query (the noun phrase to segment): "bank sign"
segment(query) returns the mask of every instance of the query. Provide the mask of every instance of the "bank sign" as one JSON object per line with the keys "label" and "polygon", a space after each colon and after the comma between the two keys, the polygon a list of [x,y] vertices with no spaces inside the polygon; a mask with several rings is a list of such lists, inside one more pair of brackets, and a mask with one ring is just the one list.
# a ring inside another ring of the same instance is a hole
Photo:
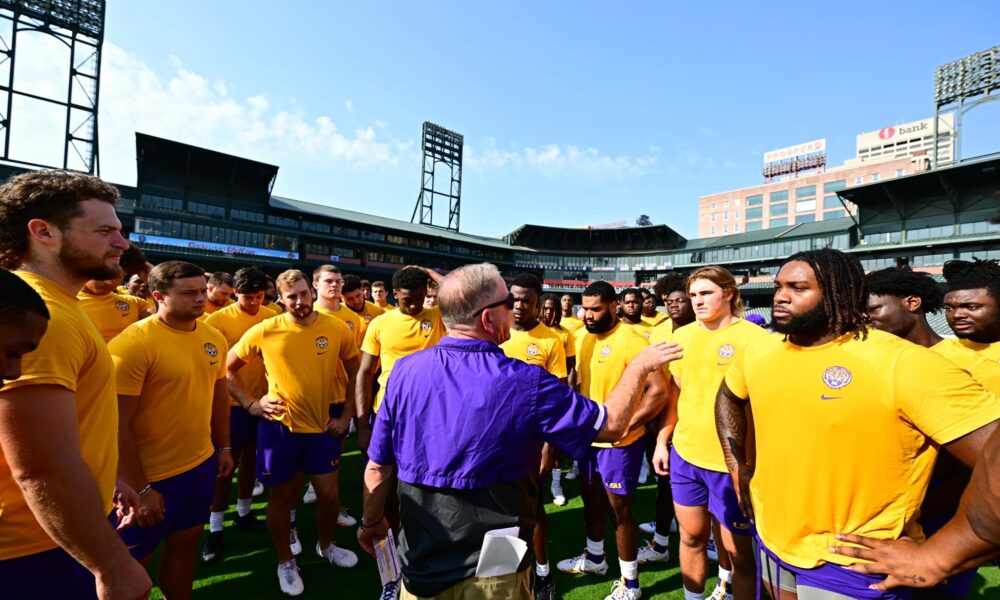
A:
{"label": "bank sign", "polygon": [[[859,149],[882,146],[888,144],[897,144],[903,141],[908,141],[933,136],[933,118],[896,125],[889,125],[878,130],[859,134],[857,138],[857,147]],[[939,123],[939,135],[952,132],[953,126],[953,114],[941,115]]]}
{"label": "bank sign", "polygon": [[764,165],[779,162],[797,157],[811,154],[822,153],[826,151],[826,139],[824,138],[780,149],[769,151],[764,154]]}

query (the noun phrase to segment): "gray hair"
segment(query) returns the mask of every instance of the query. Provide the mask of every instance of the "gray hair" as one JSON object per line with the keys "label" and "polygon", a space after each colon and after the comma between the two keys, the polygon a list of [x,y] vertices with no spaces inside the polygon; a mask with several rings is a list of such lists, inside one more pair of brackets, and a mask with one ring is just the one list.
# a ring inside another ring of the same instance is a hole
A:
{"label": "gray hair", "polygon": [[442,281],[438,293],[438,303],[442,318],[446,326],[469,325],[475,320],[474,314],[485,300],[493,298],[501,286],[505,288],[499,273],[496,267],[488,262],[463,266],[449,273]]}

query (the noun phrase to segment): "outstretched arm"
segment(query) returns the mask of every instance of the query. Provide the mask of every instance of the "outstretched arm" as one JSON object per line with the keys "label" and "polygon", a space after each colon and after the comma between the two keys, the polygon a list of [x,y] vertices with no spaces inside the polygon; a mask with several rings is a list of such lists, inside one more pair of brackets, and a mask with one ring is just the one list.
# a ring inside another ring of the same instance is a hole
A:
{"label": "outstretched arm", "polygon": [[749,484],[755,466],[749,463],[747,450],[749,426],[747,416],[746,406],[749,400],[741,398],[732,392],[723,380],[716,398],[715,413],[717,432],[727,466],[733,478],[741,510],[749,519],[753,520],[753,509],[750,501]]}

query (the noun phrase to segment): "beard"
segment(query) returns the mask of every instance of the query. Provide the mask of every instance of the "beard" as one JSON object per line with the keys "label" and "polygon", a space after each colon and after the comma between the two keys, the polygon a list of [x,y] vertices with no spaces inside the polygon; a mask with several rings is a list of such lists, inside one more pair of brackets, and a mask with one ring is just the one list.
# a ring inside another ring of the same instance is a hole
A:
{"label": "beard", "polygon": [[593,323],[585,323],[585,327],[589,333],[600,334],[607,332],[612,328],[614,323],[613,316],[609,310],[601,318],[593,321]]}
{"label": "beard", "polygon": [[823,332],[828,328],[829,317],[823,304],[819,303],[816,307],[805,313],[797,316],[792,316],[785,324],[772,319],[772,326],[775,332],[781,333],[786,335],[797,334],[811,334]]}
{"label": "beard", "polygon": [[84,277],[89,280],[94,279],[98,280],[119,279],[123,276],[124,270],[117,264],[109,265],[104,262],[104,258],[98,259],[78,251],[72,244],[65,243],[60,247],[58,259],[65,269],[80,277]]}
{"label": "beard", "polygon": [[308,317],[313,311],[313,305],[306,304],[296,308],[286,306],[286,310],[293,315],[296,319],[304,319]]}

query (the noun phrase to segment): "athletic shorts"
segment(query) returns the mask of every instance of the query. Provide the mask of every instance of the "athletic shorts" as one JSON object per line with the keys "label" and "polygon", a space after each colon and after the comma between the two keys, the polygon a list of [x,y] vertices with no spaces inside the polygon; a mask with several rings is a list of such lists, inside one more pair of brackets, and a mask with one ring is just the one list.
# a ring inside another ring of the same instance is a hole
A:
{"label": "athletic shorts", "polygon": [[586,456],[579,461],[580,472],[589,478],[595,474],[599,474],[607,492],[618,495],[628,495],[637,489],[640,470],[644,455],[645,444],[643,438],[627,446],[607,448],[597,447],[592,447]]}
{"label": "athletic shorts", "polygon": [[870,589],[869,586],[882,581],[886,577],[858,573],[836,564],[826,563],[814,568],[806,569],[795,567],[781,561],[761,543],[758,564],[763,582],[772,585],[776,578],[781,590],[797,593],[799,600],[844,600],[859,599],[908,600],[912,594],[912,588],[897,587],[885,592]]}
{"label": "athletic shorts", "polygon": [[164,508],[164,519],[158,523],[147,527],[133,526],[120,532],[121,537],[134,558],[141,560],[153,552],[159,544],[167,535],[194,527],[200,527],[208,522],[215,489],[217,469],[217,459],[213,455],[194,468],[169,478],[151,483],[151,488],[163,496]]}
{"label": "athletic shorts", "polygon": [[232,453],[234,460],[238,460],[239,453],[244,447],[255,444],[257,439],[258,425],[259,418],[252,415],[241,406],[230,406],[230,433]]}
{"label": "athletic shorts", "polygon": [[[929,591],[938,595],[956,598],[964,598],[970,594],[973,581],[978,569],[972,569],[948,578],[945,582],[934,587]],[[926,537],[929,537],[942,528],[950,519],[954,515],[947,515],[928,520],[919,519]]]}
{"label": "athletic shorts", "polygon": [[95,577],[62,548],[55,548],[50,550],[16,558],[0,561],[0,597],[22,599],[40,599],[57,598],[91,600],[97,600]]}
{"label": "athletic shorts", "polygon": [[294,433],[279,422],[260,418],[258,429],[258,438],[256,452],[256,464],[257,478],[266,486],[280,485],[292,480],[299,471],[310,475],[319,475],[333,472],[338,469],[342,444],[342,440],[325,433]]}
{"label": "athletic shorts", "polygon": [[741,511],[730,474],[698,467],[688,462],[672,447],[670,451],[670,482],[673,501],[679,505],[689,507],[707,506],[710,513],[730,532],[737,535],[750,535],[752,531],[748,520]]}

